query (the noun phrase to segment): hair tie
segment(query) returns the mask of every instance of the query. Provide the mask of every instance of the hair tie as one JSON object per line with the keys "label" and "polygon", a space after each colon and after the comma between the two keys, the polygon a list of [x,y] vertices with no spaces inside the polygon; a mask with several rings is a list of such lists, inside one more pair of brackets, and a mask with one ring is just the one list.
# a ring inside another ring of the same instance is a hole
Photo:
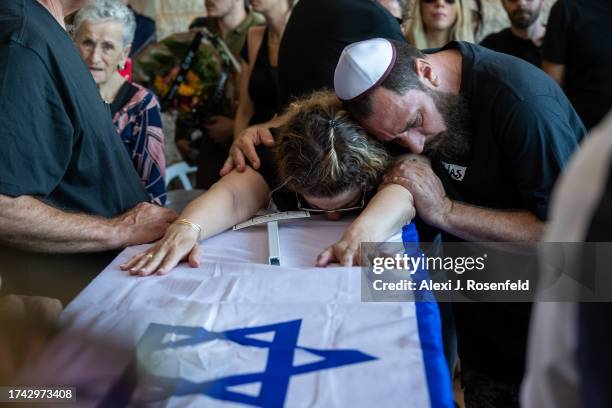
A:
{"label": "hair tie", "polygon": [[339,126],[339,122],[334,119],[330,119],[329,121],[328,119],[328,126],[333,129],[334,129]]}

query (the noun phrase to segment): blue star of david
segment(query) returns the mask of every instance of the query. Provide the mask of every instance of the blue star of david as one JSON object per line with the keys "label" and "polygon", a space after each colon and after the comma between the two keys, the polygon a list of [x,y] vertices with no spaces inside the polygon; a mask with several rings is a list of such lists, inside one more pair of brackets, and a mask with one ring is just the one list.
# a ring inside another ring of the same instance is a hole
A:
{"label": "blue star of david", "polygon": [[[366,362],[377,358],[355,350],[324,350],[299,346],[297,344],[302,320],[294,320],[285,322],[256,327],[231,330],[223,332],[212,332],[200,327],[175,326],[151,324],[143,336],[138,346],[139,358],[145,357],[158,350],[179,348],[200,344],[214,340],[227,340],[241,345],[269,349],[268,358],[264,372],[228,376],[209,381],[193,382],[183,378],[173,378],[154,376],[147,378],[149,384],[164,390],[166,396],[182,396],[200,394],[216,399],[240,403],[258,407],[282,407],[285,401],[291,377],[297,375],[348,365]],[[323,358],[315,362],[298,365],[293,365],[295,350],[303,350]],[[232,386],[261,382],[260,395],[254,396],[230,390]],[[274,338],[270,341],[256,339],[248,336],[274,331]],[[168,334],[188,337],[175,341],[164,341]]]}

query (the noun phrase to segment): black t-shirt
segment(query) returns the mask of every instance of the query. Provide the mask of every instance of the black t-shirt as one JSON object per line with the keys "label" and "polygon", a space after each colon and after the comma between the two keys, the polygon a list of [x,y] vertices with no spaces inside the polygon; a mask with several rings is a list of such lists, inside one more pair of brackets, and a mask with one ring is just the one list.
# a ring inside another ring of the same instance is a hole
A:
{"label": "black t-shirt", "polygon": [[[486,208],[530,210],[541,220],[547,220],[549,203],[554,184],[586,132],[580,119],[559,86],[541,70],[517,58],[492,51],[476,45],[462,42],[452,42],[442,49],[458,49],[463,57],[460,95],[466,100],[470,114],[471,150],[467,156],[449,163],[435,163],[434,169],[441,178],[449,198]],[[458,337],[459,355],[466,370],[475,370],[487,373],[494,378],[512,381],[519,385],[523,374],[530,309],[530,303],[454,303],[453,308]],[[443,233],[445,241],[457,239]]]}
{"label": "black t-shirt", "polygon": [[553,63],[565,65],[564,89],[588,130],[598,124],[612,107],[612,0],[560,0],[551,8],[543,50],[543,58]]}
{"label": "black t-shirt", "polygon": [[0,194],[14,197],[24,195],[37,196],[55,208],[107,217],[113,217],[130,209],[140,202],[147,202],[149,198],[113,126],[109,108],[102,100],[92,77],[69,36],[46,9],[35,0],[13,0],[0,3],[0,88],[0,175]]}
{"label": "black t-shirt", "polygon": [[469,154],[452,162],[441,163],[446,170],[442,172],[452,199],[487,208],[529,210],[542,220],[546,220],[551,192],[558,176],[586,133],[582,122],[558,85],[541,70],[517,58],[500,53],[466,42],[451,42],[441,50],[458,49],[463,57],[460,95],[466,100],[470,115],[471,147]]}
{"label": "black t-shirt", "polygon": [[398,22],[377,1],[367,0],[309,0],[298,2],[294,8],[283,35],[279,52],[279,77],[281,93],[281,106],[292,100],[315,90],[323,88],[333,89],[333,80],[335,68],[344,47],[354,42],[380,37],[403,41],[405,40]]}
{"label": "black t-shirt", "polygon": [[480,45],[495,51],[514,56],[522,59],[538,67],[541,67],[541,47],[539,47],[531,40],[518,37],[513,34],[510,28],[507,28],[497,33],[489,34],[480,44]]}

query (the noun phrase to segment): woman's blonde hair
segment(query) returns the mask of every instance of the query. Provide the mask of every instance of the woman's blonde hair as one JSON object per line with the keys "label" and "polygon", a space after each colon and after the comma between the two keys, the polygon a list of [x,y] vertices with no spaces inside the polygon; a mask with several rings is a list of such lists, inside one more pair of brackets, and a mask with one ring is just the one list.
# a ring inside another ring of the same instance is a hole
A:
{"label": "woman's blonde hair", "polygon": [[352,189],[371,190],[377,187],[390,162],[390,156],[379,141],[369,137],[363,129],[349,118],[349,114],[332,91],[319,91],[292,104],[289,109],[290,117],[286,124],[279,128],[274,151],[280,179],[285,181],[288,189],[304,194],[320,197],[331,197]]}
{"label": "woman's blonde hair", "polygon": [[[419,49],[433,48],[428,42],[423,22],[420,4],[422,0],[411,0],[409,7],[409,12],[405,35],[408,42],[412,45]],[[457,8],[457,18],[450,30],[449,41],[461,41],[474,42],[474,34],[472,30],[471,14],[469,10],[465,9],[461,0],[455,0]]]}

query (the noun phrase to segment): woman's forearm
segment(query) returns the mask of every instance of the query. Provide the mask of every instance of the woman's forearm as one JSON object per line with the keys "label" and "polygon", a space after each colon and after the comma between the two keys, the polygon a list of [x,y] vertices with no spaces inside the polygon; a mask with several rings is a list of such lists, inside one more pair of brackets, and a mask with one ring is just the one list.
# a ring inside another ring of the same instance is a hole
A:
{"label": "woman's forearm", "polygon": [[411,193],[401,186],[389,184],[381,188],[368,204],[364,210],[349,227],[346,233],[358,234],[364,242],[382,242],[400,230],[403,226],[411,221],[415,217],[416,213]]}
{"label": "woman's forearm", "polygon": [[381,188],[361,214],[357,217],[344,233],[340,240],[326,249],[317,257],[316,266],[323,267],[334,262],[338,262],[344,266],[358,265],[361,261],[360,244],[366,242],[382,242],[398,232],[402,227],[413,219],[416,213],[412,196],[405,188],[390,184]]}
{"label": "woman's forearm", "polygon": [[253,216],[266,202],[269,192],[269,187],[261,175],[249,166],[244,173],[232,172],[213,185],[207,192],[190,203],[183,211],[179,217],[201,225],[203,230],[200,238],[207,238],[224,231],[230,227]]}
{"label": "woman's forearm", "polygon": [[[195,267],[199,265],[199,255],[201,250],[198,244],[198,239],[205,239],[217,234],[255,214],[257,210],[265,204],[269,193],[269,188],[262,175],[248,167],[242,174],[234,171],[223,178],[208,191],[188,205],[179,217],[179,222],[172,224],[167,230],[163,238],[145,251],[134,256],[120,267],[134,275],[166,274],[182,260],[188,259],[190,266]],[[202,229],[196,228],[192,223],[198,224]],[[180,222],[181,218],[190,222]]]}

